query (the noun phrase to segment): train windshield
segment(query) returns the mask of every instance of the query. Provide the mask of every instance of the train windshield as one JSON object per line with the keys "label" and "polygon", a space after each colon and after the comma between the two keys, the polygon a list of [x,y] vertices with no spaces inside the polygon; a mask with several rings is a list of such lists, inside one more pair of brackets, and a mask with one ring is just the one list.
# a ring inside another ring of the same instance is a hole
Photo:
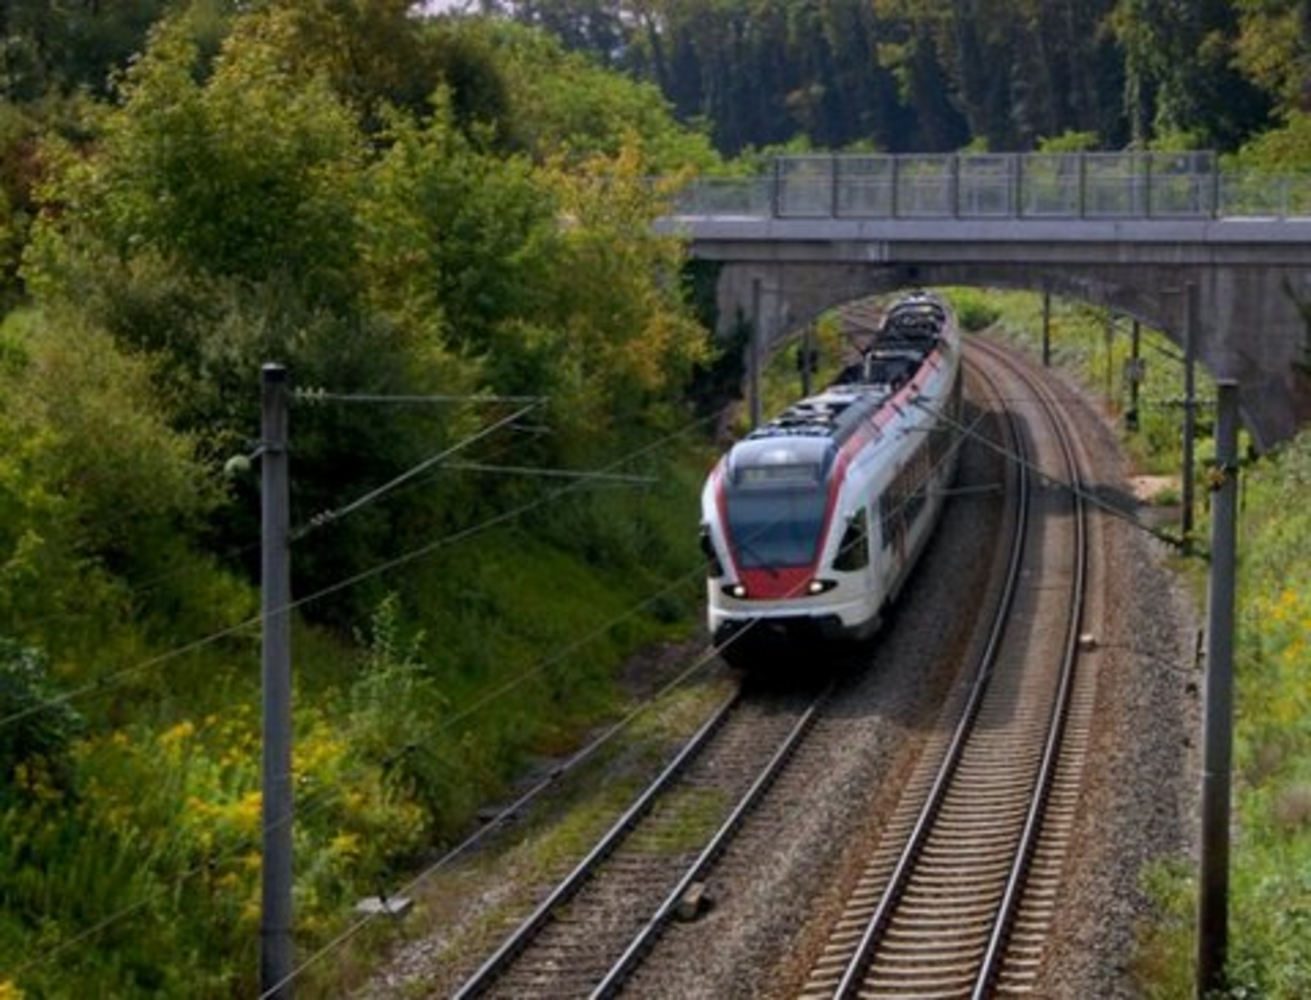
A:
{"label": "train windshield", "polygon": [[730,489],[727,498],[728,530],[740,569],[805,566],[813,563],[824,519],[827,495],[821,485],[766,488],[754,487]]}

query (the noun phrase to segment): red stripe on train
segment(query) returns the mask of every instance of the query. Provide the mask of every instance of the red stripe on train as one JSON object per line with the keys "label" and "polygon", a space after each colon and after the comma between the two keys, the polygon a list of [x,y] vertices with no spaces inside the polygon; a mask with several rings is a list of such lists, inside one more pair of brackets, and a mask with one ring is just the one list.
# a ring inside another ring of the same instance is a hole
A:
{"label": "red stripe on train", "polygon": [[741,583],[746,587],[748,600],[783,600],[805,596],[807,585],[813,576],[813,569],[809,567],[779,567],[768,569],[741,569]]}

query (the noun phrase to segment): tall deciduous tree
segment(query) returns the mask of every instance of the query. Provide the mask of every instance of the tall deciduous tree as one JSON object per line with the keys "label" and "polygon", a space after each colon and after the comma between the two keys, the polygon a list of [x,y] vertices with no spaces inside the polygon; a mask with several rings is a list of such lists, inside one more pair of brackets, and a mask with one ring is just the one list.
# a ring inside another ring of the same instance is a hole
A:
{"label": "tall deciduous tree", "polygon": [[1237,12],[1229,0],[1202,0],[1196,3],[1179,0],[1118,0],[1111,23],[1125,51],[1128,103],[1133,141],[1144,146],[1161,136],[1177,144],[1232,150],[1269,123],[1270,99],[1240,75],[1235,65],[1238,30]]}
{"label": "tall deciduous tree", "polygon": [[1286,114],[1311,111],[1311,2],[1307,0],[1235,0],[1241,31],[1237,44],[1237,64],[1248,77],[1272,96],[1279,111]]}

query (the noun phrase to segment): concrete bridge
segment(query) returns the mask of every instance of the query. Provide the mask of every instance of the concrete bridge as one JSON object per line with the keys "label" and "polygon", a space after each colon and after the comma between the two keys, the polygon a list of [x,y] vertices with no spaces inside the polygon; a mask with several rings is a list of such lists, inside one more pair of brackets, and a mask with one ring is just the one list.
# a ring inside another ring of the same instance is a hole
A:
{"label": "concrete bridge", "polygon": [[721,327],[748,320],[761,352],[775,349],[828,309],[861,297],[914,287],[965,285],[1029,289],[1099,304],[1161,330],[1217,377],[1237,380],[1243,423],[1263,450],[1289,437],[1311,417],[1311,181],[1222,174],[1210,153],[1080,153],[919,156],[803,156],[778,159],[770,176],[745,180],[702,180],[688,189],[661,228],[687,237],[694,257],[719,264],[717,295]]}

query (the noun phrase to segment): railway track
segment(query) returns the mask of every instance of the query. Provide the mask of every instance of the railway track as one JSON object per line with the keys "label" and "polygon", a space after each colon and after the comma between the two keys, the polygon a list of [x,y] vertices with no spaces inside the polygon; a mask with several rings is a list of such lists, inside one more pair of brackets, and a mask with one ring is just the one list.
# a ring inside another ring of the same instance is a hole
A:
{"label": "railway track", "polygon": [[668,922],[687,909],[696,910],[701,879],[804,738],[832,689],[809,693],[745,694],[740,690],[724,702],[658,778],[567,877],[460,988],[455,997],[605,997],[616,992]]}
{"label": "railway track", "polygon": [[855,887],[800,995],[807,997],[982,997],[1025,994],[1033,985],[1053,911],[1074,810],[1092,704],[1092,686],[1077,670],[1088,536],[1075,446],[1054,402],[1042,385],[984,345],[973,349],[976,370],[1007,403],[1017,507],[1007,579],[996,618],[967,695],[945,713],[954,719],[926,749],[876,852]]}

